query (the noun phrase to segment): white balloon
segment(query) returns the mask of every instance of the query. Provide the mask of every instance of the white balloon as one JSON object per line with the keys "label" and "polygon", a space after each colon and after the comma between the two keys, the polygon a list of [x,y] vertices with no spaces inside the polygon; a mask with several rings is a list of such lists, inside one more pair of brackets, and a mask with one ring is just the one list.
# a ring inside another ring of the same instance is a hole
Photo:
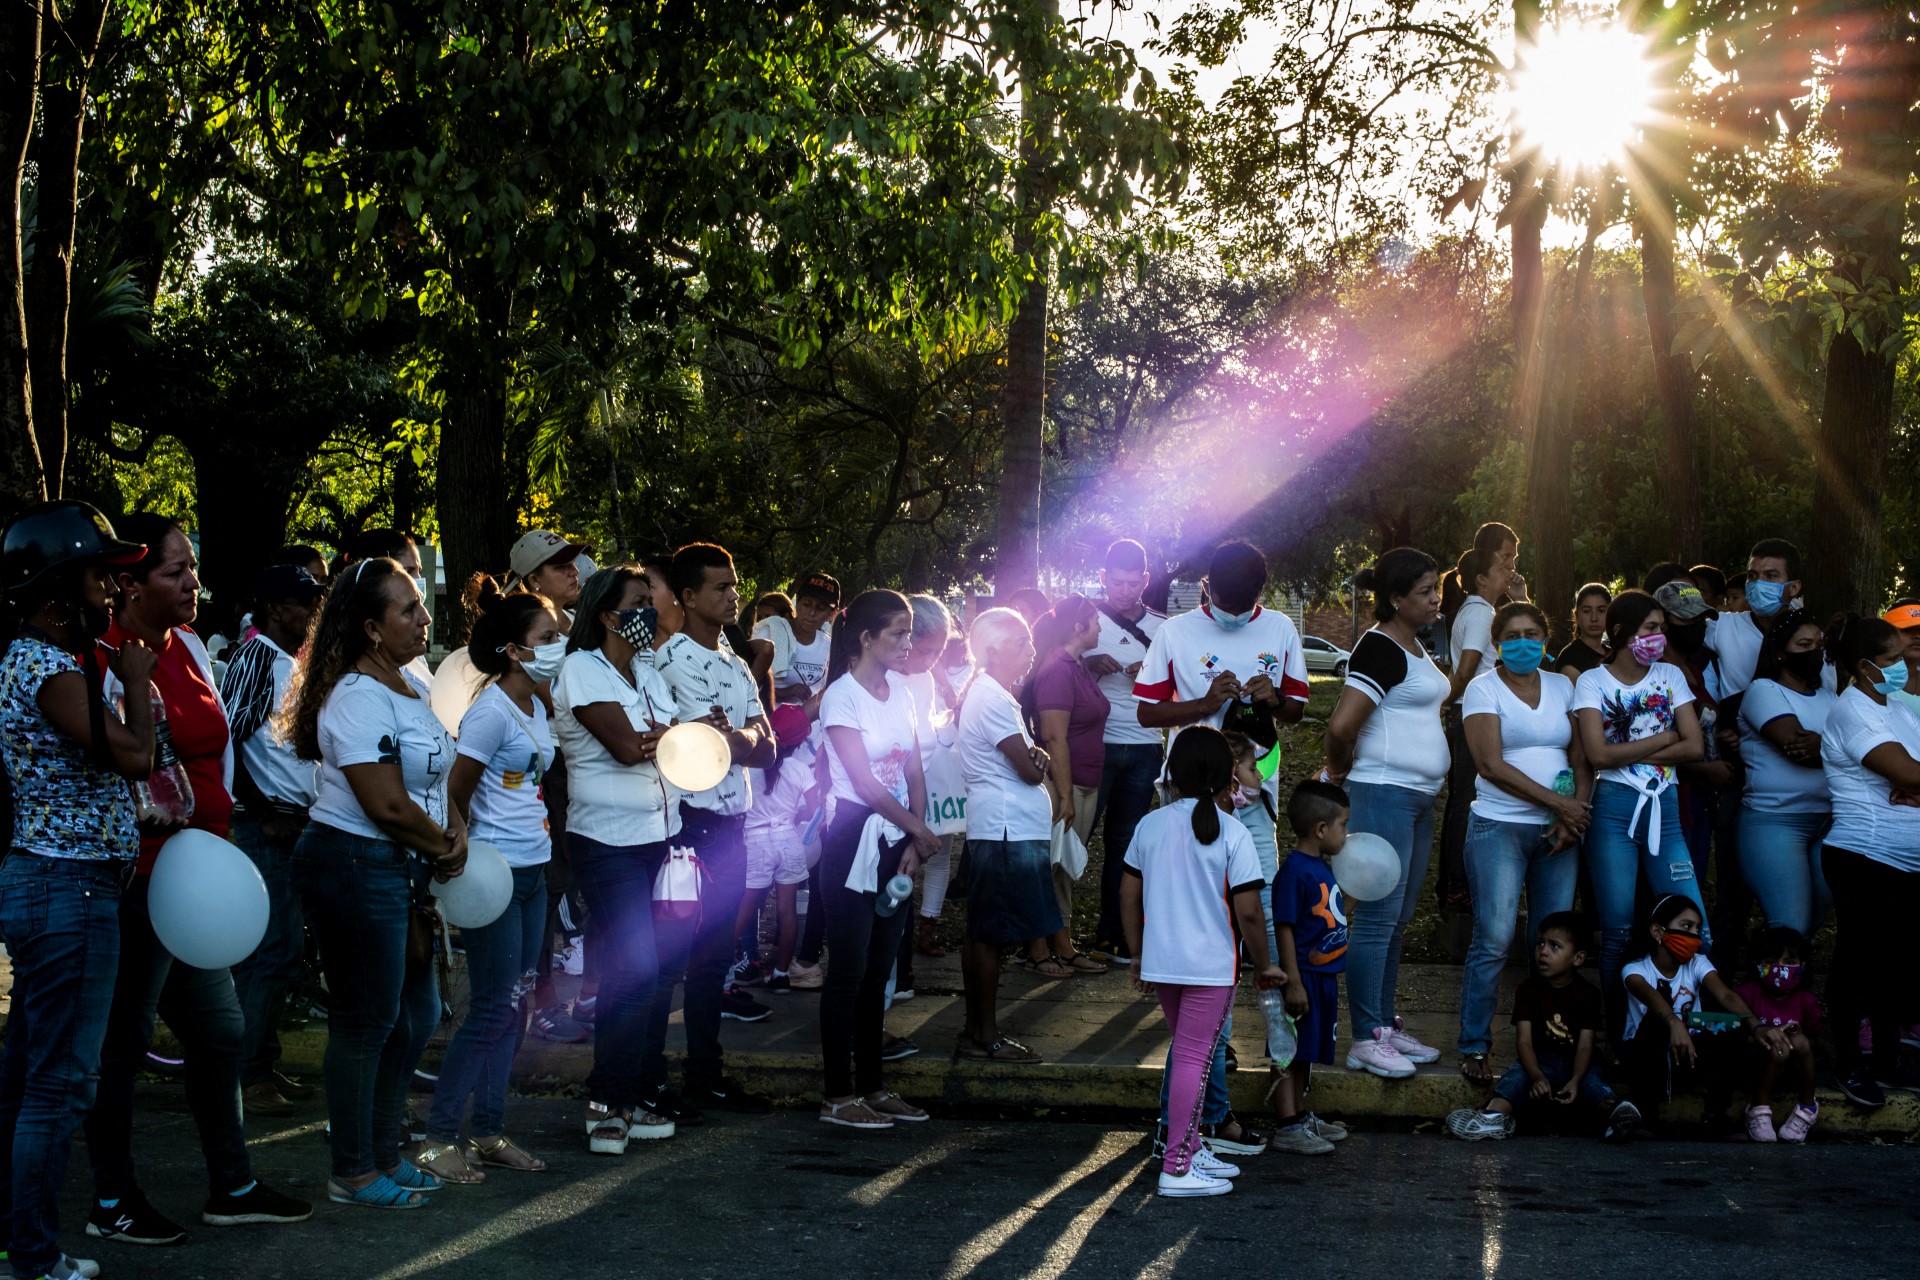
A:
{"label": "white balloon", "polygon": [[429,694],[429,706],[451,736],[457,737],[461,720],[478,696],[487,677],[473,665],[468,649],[464,646],[449,653],[434,672]]}
{"label": "white balloon", "polygon": [[1402,870],[1398,853],[1386,839],[1372,833],[1357,832],[1349,834],[1344,847],[1329,860],[1332,872],[1344,895],[1349,901],[1366,902],[1381,899],[1391,892],[1399,881]]}
{"label": "white balloon", "polygon": [[690,793],[704,792],[717,786],[726,777],[731,765],[731,753],[726,738],[710,725],[699,722],[687,722],[669,728],[658,743],[656,761],[661,774],[676,787]]}
{"label": "white balloon", "polygon": [[225,969],[247,959],[259,946],[269,923],[270,903],[267,888],[255,864],[240,848],[210,832],[189,828],[175,834],[162,845],[149,881],[148,910],[156,936],[172,955],[185,964],[202,969]]}
{"label": "white balloon", "polygon": [[449,925],[465,929],[476,929],[491,925],[504,914],[511,900],[513,889],[512,871],[500,850],[486,841],[470,840],[463,873],[444,883],[435,880],[429,881],[429,892],[437,899],[442,914]]}

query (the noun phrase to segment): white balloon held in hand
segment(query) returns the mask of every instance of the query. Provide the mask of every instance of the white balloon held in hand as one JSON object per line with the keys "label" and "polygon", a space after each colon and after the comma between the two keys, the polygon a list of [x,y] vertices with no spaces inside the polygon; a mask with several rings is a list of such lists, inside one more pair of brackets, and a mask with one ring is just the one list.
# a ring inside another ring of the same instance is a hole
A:
{"label": "white balloon held in hand", "polygon": [[658,742],[655,762],[662,776],[676,787],[688,793],[704,792],[718,786],[731,768],[731,751],[725,736],[705,722],[692,721],[673,726],[664,733]]}
{"label": "white balloon held in hand", "polygon": [[1397,884],[1402,873],[1399,855],[1385,838],[1369,833],[1350,833],[1343,848],[1328,860],[1337,883],[1348,900],[1360,902],[1375,901],[1388,895]]}
{"label": "white balloon held in hand", "polygon": [[436,899],[447,924],[464,929],[478,929],[493,924],[507,909],[513,893],[513,874],[503,854],[487,841],[473,840],[468,843],[468,857],[462,874],[443,883],[435,880],[429,882],[429,892]]}
{"label": "white balloon held in hand", "polygon": [[182,963],[200,969],[225,969],[242,962],[257,949],[267,929],[270,907],[266,885],[250,857],[230,842],[204,830],[186,829],[170,837],[160,848],[148,886],[148,910],[156,937]]}

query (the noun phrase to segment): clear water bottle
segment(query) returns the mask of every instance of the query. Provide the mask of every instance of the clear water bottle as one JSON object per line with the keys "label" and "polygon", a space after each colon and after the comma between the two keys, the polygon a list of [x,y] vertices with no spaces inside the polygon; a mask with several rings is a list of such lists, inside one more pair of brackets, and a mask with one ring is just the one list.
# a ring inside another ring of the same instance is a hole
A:
{"label": "clear water bottle", "polygon": [[1558,796],[1571,797],[1576,793],[1575,775],[1570,768],[1562,768],[1555,777],[1553,783],[1553,789]]}
{"label": "clear water bottle", "polygon": [[1720,755],[1719,745],[1716,734],[1717,724],[1717,709],[1712,707],[1702,707],[1699,712],[1699,720],[1704,742],[1704,761],[1711,762],[1718,760]]}
{"label": "clear water bottle", "polygon": [[890,917],[895,914],[901,904],[911,896],[913,889],[913,882],[910,876],[903,874],[898,874],[887,882],[877,897],[875,909],[877,916]]}
{"label": "clear water bottle", "polygon": [[[161,695],[153,685],[148,684],[148,693],[151,700],[155,739],[154,767],[148,778],[130,783],[136,805],[136,818],[142,822],[170,826],[184,825],[194,814],[194,797],[191,785],[173,738]],[[121,700],[121,714],[124,720],[124,694]]]}
{"label": "clear water bottle", "polygon": [[1283,1070],[1289,1067],[1297,1052],[1297,1034],[1293,1018],[1286,1013],[1283,992],[1278,988],[1266,988],[1259,991],[1259,998],[1267,1030],[1268,1053],[1276,1067]]}

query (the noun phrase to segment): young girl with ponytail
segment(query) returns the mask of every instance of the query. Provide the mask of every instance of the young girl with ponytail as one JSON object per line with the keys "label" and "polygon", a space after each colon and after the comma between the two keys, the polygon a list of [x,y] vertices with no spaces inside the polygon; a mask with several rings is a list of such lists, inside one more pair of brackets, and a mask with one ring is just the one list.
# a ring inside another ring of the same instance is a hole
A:
{"label": "young girl with ponytail", "polygon": [[1215,1042],[1231,1007],[1240,962],[1235,932],[1248,948],[1260,987],[1282,986],[1286,976],[1268,952],[1261,892],[1265,885],[1252,839],[1240,822],[1222,822],[1230,808],[1235,760],[1226,736],[1209,726],[1194,724],[1175,737],[1168,761],[1168,779],[1179,800],[1144,817],[1127,851],[1121,897],[1123,921],[1131,954],[1138,958],[1129,978],[1135,991],[1157,994],[1173,1036],[1166,1147],[1158,1193],[1176,1198],[1227,1194],[1238,1168],[1215,1157],[1199,1141],[1201,1110]]}

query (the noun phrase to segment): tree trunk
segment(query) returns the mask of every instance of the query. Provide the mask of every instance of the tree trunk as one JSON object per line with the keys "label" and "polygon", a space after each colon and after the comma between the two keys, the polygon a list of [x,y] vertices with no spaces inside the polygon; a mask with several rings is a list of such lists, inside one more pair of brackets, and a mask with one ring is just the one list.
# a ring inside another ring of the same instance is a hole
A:
{"label": "tree trunk", "polygon": [[1530,451],[1526,543],[1531,554],[1530,595],[1548,615],[1556,640],[1571,639],[1561,607],[1572,603],[1574,591],[1572,461],[1575,400],[1586,347],[1588,324],[1586,309],[1601,218],[1596,216],[1590,223],[1580,251],[1572,297],[1558,312],[1553,327],[1550,403],[1543,414]]}
{"label": "tree trunk", "polygon": [[1858,328],[1837,332],[1829,344],[1805,582],[1816,609],[1876,610],[1884,600],[1886,563],[1881,505],[1892,424],[1898,351],[1891,322],[1909,288],[1902,250],[1905,210],[1905,176],[1910,168],[1917,134],[1909,108],[1920,82],[1920,57],[1905,40],[1904,14],[1885,10],[1875,13],[1849,44],[1832,93],[1841,161],[1838,179],[1853,211],[1848,223],[1866,233],[1835,252],[1835,272],[1860,289],[1877,280],[1891,280],[1893,297],[1888,306],[1858,314]]}
{"label": "tree trunk", "polygon": [[67,356],[80,158],[91,70],[99,47],[108,8],[107,0],[81,0],[63,22],[55,14],[43,29],[44,64],[50,72],[42,92],[42,135],[35,153],[38,196],[34,262],[25,284],[34,426],[49,496],[61,493],[68,440]]}
{"label": "tree trunk", "polygon": [[7,175],[0,196],[0,518],[45,498],[45,478],[32,424],[30,369],[22,285],[20,189],[31,132],[39,79],[39,50],[42,19],[39,0],[13,0],[0,8],[0,171]]}
{"label": "tree trunk", "polygon": [[489,279],[482,283],[469,280],[462,293],[475,310],[479,332],[452,334],[446,350],[464,354],[441,374],[446,393],[437,458],[435,501],[439,530],[439,556],[445,572],[446,597],[436,615],[436,636],[448,645],[464,643],[467,620],[461,617],[458,602],[471,575],[481,570],[499,577],[507,571],[507,552],[515,536],[506,502],[505,451],[509,380],[514,361],[508,340],[513,301],[510,289]]}
{"label": "tree trunk", "polygon": [[1015,241],[1016,261],[1028,264],[1030,273],[1018,311],[1008,329],[1005,385],[1003,391],[1003,468],[997,521],[995,595],[1002,600],[1018,589],[1037,586],[1045,413],[1050,255],[1036,228],[1051,204],[1052,184],[1045,170],[1051,159],[1053,105],[1038,88],[1046,49],[1061,15],[1058,0],[1028,0],[1022,6],[1022,56],[1021,225]]}
{"label": "tree trunk", "polygon": [[1693,373],[1688,355],[1672,351],[1678,324],[1678,299],[1674,249],[1675,202],[1671,186],[1656,176],[1648,175],[1647,207],[1640,213],[1639,226],[1642,259],[1642,289],[1656,389],[1661,411],[1662,443],[1656,484],[1667,516],[1667,555],[1687,563],[1697,560],[1703,551],[1702,519],[1697,467],[1693,445]]}

